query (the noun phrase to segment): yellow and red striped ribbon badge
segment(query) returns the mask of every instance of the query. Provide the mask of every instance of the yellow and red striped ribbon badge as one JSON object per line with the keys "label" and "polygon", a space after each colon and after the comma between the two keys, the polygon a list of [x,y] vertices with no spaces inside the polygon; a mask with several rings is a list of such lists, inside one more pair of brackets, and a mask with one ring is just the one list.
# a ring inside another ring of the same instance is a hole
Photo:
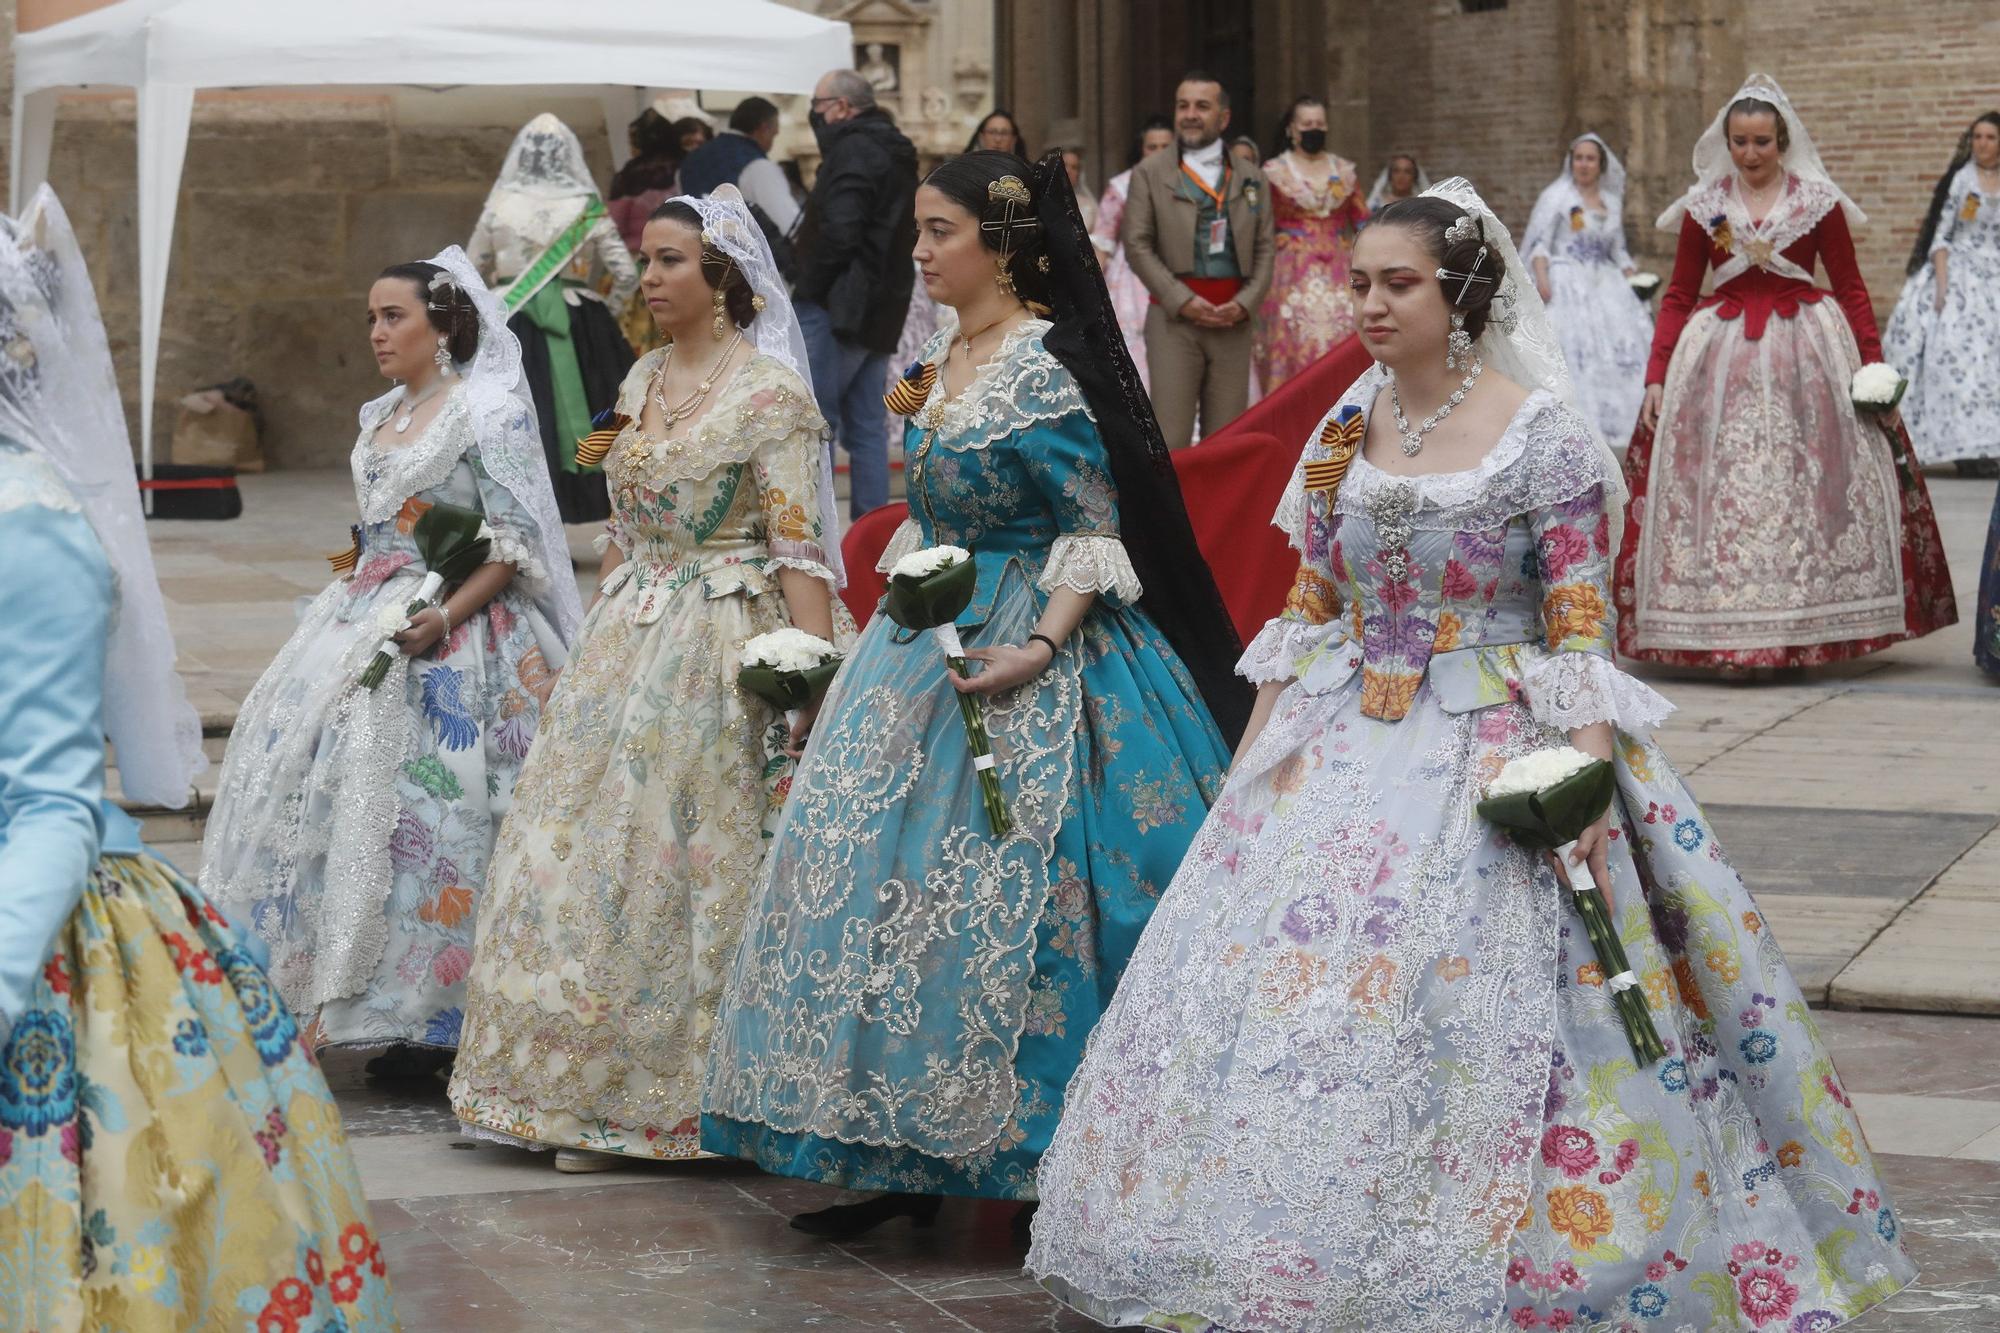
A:
{"label": "yellow and red striped ribbon badge", "polygon": [[591,432],[577,443],[575,458],[579,467],[593,468],[601,465],[618,437],[630,423],[630,418],[622,414],[612,412],[598,418],[606,424]]}
{"label": "yellow and red striped ribbon badge", "polygon": [[335,575],[345,575],[351,573],[356,568],[362,547],[359,526],[351,527],[351,546],[345,550],[325,556]]}
{"label": "yellow and red striped ribbon badge", "polygon": [[928,400],[936,381],[937,367],[930,362],[919,362],[904,374],[884,396],[885,405],[891,413],[907,417],[912,416],[921,409]]}
{"label": "yellow and red striped ribbon badge", "polygon": [[1320,432],[1319,442],[1328,452],[1324,458],[1309,460],[1304,465],[1304,485],[1308,491],[1333,491],[1338,487],[1360,446],[1366,430],[1366,418],[1358,407],[1351,405],[1325,423]]}

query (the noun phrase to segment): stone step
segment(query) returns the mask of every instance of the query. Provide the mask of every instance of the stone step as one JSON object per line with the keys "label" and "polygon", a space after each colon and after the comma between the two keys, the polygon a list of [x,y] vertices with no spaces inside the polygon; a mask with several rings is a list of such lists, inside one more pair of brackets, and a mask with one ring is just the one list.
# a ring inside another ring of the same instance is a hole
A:
{"label": "stone step", "polygon": [[158,850],[171,846],[181,850],[186,862],[169,857],[183,872],[192,875],[198,867],[200,846],[220,775],[221,763],[236,716],[219,708],[202,712],[202,748],[210,767],[196,778],[190,800],[180,809],[169,809],[132,800],[124,795],[114,747],[107,745],[105,796],[140,822],[143,841]]}

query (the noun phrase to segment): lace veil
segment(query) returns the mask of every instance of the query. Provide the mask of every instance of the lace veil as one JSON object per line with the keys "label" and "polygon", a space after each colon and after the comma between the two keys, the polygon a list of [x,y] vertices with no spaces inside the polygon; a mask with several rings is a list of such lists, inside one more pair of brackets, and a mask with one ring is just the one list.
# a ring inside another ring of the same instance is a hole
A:
{"label": "lace veil", "polygon": [[1602,157],[1603,168],[1599,187],[1609,226],[1615,233],[1622,229],[1622,203],[1627,177],[1625,168],[1603,139],[1594,132],[1586,132],[1571,141],[1565,153],[1559,174],[1539,196],[1523,239],[1527,246],[1526,255],[1530,259],[1545,251],[1552,229],[1560,224],[1557,219],[1572,209],[1585,206],[1582,195],[1571,174],[1570,158],[1576,145],[1587,141],[1597,145]]}
{"label": "lace veil", "polygon": [[198,719],[175,667],[175,648],[150,552],[123,408],[90,276],[63,207],[47,186],[42,186],[19,218],[0,218],[0,431],[47,459],[74,495],[103,547],[115,577],[116,605],[106,659],[103,712],[125,794],[138,801],[177,809],[188,802],[193,779],[206,768]]}
{"label": "lace veil", "polygon": [[574,132],[553,113],[539,113],[516,135],[487,200],[489,211],[499,197],[512,193],[544,198],[591,197],[598,192],[580,141]]}
{"label": "lace veil", "polygon": [[[812,393],[812,375],[803,333],[765,237],[736,186],[725,184],[706,197],[678,196],[676,201],[693,209],[701,217],[703,242],[724,253],[748,282],[763,305],[746,331],[759,352],[789,365]],[[835,503],[831,453],[822,440],[819,512],[824,551],[840,588],[846,583]]]}
{"label": "lace veil", "polygon": [[[1390,166],[1385,164],[1379,172],[1372,185],[1366,201],[1367,207],[1372,211],[1390,202],[1389,189]],[[1432,182],[1419,161],[1409,154],[1395,154],[1391,157],[1411,156],[1411,162],[1416,163],[1417,176],[1414,190],[1419,195],[1429,190]]]}
{"label": "lace veil", "polygon": [[1444,199],[1478,218],[1485,242],[1502,262],[1503,276],[1490,317],[1474,349],[1487,366],[1524,387],[1547,389],[1573,412],[1602,456],[1611,532],[1622,532],[1622,514],[1628,495],[1620,463],[1581,406],[1552,323],[1509,233],[1468,181],[1456,176],[1424,190],[1423,195]]}
{"label": "lace veil", "polygon": [[[537,526],[539,556],[548,577],[528,589],[540,610],[555,624],[565,643],[572,642],[583,615],[565,532],[559,515],[532,401],[523,373],[521,349],[497,296],[487,289],[463,248],[453,245],[428,261],[443,269],[476,307],[480,325],[478,350],[471,362],[459,365],[479,452],[489,475],[512,494]],[[399,387],[365,405],[360,414],[364,429],[380,421],[400,398]]]}
{"label": "lace veil", "polygon": [[1793,176],[1820,184],[1833,193],[1852,227],[1866,224],[1867,216],[1832,180],[1826,170],[1814,140],[1776,80],[1767,74],[1753,73],[1723,105],[1695,145],[1692,156],[1695,184],[1659,217],[1657,225],[1661,230],[1677,231],[1695,195],[1726,180],[1733,180],[1736,172],[1727,143],[1727,121],[1730,107],[1740,100],[1750,97],[1776,106],[1786,125],[1790,145],[1781,158],[1785,169]]}

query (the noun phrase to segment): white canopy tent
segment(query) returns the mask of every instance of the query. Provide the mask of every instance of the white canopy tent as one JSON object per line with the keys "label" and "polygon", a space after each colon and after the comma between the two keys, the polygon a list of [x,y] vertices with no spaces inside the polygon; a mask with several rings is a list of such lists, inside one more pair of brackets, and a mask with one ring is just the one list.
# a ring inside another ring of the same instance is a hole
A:
{"label": "white canopy tent", "polygon": [[326,5],[274,4],[269,0],[120,0],[101,9],[16,36],[11,185],[15,207],[46,178],[58,100],[65,89],[131,86],[137,97],[142,462],[150,473],[156,375],[169,257],[194,99],[203,88],[407,86],[622,87],[603,98],[614,145],[633,110],[631,88],[668,87],[807,92],[826,71],[852,65],[850,27],[767,0],[422,0],[348,0]]}

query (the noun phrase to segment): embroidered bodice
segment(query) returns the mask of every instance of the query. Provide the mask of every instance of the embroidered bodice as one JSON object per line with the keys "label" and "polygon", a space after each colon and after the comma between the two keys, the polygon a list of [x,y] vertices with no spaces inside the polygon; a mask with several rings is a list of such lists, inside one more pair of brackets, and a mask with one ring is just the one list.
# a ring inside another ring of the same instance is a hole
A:
{"label": "embroidered bodice", "polygon": [[[1663,383],[1672,352],[1695,310],[1714,308],[1722,319],[1744,319],[1744,336],[1757,341],[1770,318],[1795,319],[1800,307],[1835,296],[1848,321],[1865,363],[1882,360],[1879,334],[1849,228],[1836,191],[1823,183],[1791,176],[1785,193],[1760,223],[1753,223],[1729,179],[1695,192],[1686,203],[1673,271],[1661,306],[1646,383]],[[1815,261],[1824,265],[1832,291],[1814,286],[1812,277]],[[1715,288],[1705,299],[1701,294],[1704,277],[1713,268]]]}
{"label": "embroidered bodice", "polygon": [[810,392],[796,372],[772,357],[756,355],[721,388],[711,409],[683,436],[663,441],[646,438],[638,424],[649,387],[668,351],[660,348],[640,360],[626,376],[616,411],[632,419],[614,443],[605,468],[614,510],[601,543],[615,543],[627,558],[604,585],[605,596],[636,581],[641,596],[633,614],[646,624],[677,589],[699,581],[707,598],[743,591],[755,597],[773,586],[776,568],[793,567],[833,583],[819,521],[819,458],[826,427]]}
{"label": "embroidered bodice", "polygon": [[1331,158],[1333,173],[1324,185],[1316,185],[1295,165],[1289,154],[1281,154],[1262,165],[1272,190],[1275,225],[1281,247],[1285,246],[1288,238],[1301,238],[1325,227],[1352,232],[1369,214],[1359,190],[1355,164],[1336,156]]}
{"label": "embroidered bodice", "polygon": [[[1567,727],[1613,718],[1634,725],[1655,725],[1669,706],[1612,666],[1613,618],[1609,589],[1611,531],[1605,465],[1582,420],[1543,389],[1531,392],[1484,460],[1471,470],[1417,477],[1392,476],[1357,456],[1334,491],[1308,487],[1306,466],[1328,454],[1316,430],[1277,515],[1303,556],[1285,611],[1251,643],[1240,669],[1254,681],[1300,679],[1312,694],[1334,691],[1360,672],[1363,715],[1393,722],[1407,715],[1426,679],[1447,712],[1470,711],[1528,694],[1544,720]],[[1328,416],[1366,419],[1387,376],[1378,367],[1363,375]]]}
{"label": "embroidered bodice", "polygon": [[1955,175],[1949,188],[1948,197],[1927,257],[1933,257],[1940,251],[1969,255],[1976,254],[1989,261],[2000,261],[2000,192],[1989,193],[1981,189],[1976,163],[1968,161]]}
{"label": "embroidered bodice", "polygon": [[1539,205],[1521,244],[1523,256],[1530,261],[1539,254],[1553,263],[1609,264],[1622,270],[1632,265],[1623,230],[1622,212],[1607,198],[1604,208],[1592,209],[1571,191],[1561,200],[1548,201],[1547,206]]}
{"label": "embroidered bodice", "polygon": [[[484,277],[502,287],[529,267],[580,215],[591,200],[580,196],[544,196],[511,191],[497,198],[480,217],[467,244],[467,253]],[[558,277],[593,288],[601,276],[610,277],[609,301],[621,306],[639,286],[639,271],[610,217],[599,218]]]}
{"label": "embroidered bodice", "polygon": [[425,571],[413,532],[416,519],[435,502],[483,511],[493,535],[489,560],[517,565],[512,588],[532,595],[545,585],[550,573],[542,567],[534,522],[511,493],[488,474],[473,429],[472,415],[462,386],[454,387],[423,432],[406,442],[392,431],[393,401],[383,404],[364,425],[349,460],[361,519],[361,556],[348,583],[343,619],[364,613],[377,590],[394,577],[416,578]]}
{"label": "embroidered bodice", "polygon": [[1105,596],[1122,606],[1136,602],[1141,590],[1121,541],[1115,486],[1097,426],[1074,379],[1042,342],[1049,322],[1030,319],[1009,335],[993,358],[955,398],[945,400],[943,364],[958,330],[954,322],[933,336],[922,358],[939,369],[930,396],[906,429],[905,450],[911,517],[894,534],[878,568],[886,572],[902,555],[927,546],[952,543],[978,556],[978,590],[959,624],[984,624],[1010,564],[1045,594],[1061,586]]}

